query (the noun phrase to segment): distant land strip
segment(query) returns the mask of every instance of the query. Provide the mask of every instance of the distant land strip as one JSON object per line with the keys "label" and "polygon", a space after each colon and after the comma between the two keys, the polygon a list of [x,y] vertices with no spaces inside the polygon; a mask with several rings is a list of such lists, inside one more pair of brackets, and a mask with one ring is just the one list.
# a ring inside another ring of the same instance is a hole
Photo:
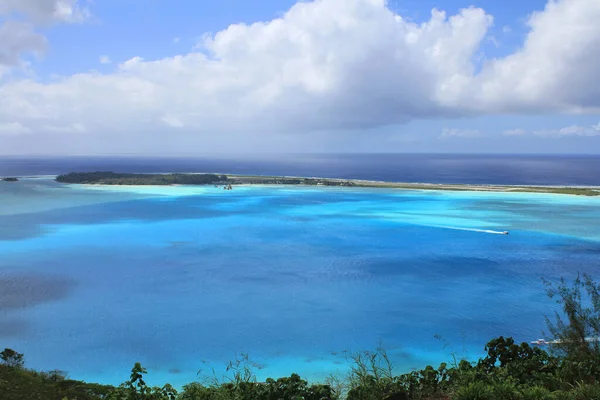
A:
{"label": "distant land strip", "polygon": [[449,184],[414,183],[389,182],[365,180],[306,177],[267,176],[210,174],[204,173],[174,173],[156,174],[134,173],[120,173],[100,171],[98,172],[75,172],[57,176],[56,181],[61,183],[107,185],[212,185],[223,186],[231,188],[236,185],[287,185],[310,186],[329,186],[379,188],[391,188],[421,190],[475,191],[496,192],[518,192],[561,194],[592,196],[600,196],[600,187],[537,186],[499,185]]}

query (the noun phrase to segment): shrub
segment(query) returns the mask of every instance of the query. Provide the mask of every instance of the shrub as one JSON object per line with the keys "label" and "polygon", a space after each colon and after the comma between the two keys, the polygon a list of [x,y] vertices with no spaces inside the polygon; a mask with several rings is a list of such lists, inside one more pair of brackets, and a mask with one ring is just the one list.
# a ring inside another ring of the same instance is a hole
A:
{"label": "shrub", "polygon": [[549,390],[543,387],[537,386],[532,386],[534,387],[529,387],[522,390],[521,394],[523,400],[553,400],[553,396]]}
{"label": "shrub", "polygon": [[490,389],[487,385],[481,382],[474,382],[459,388],[458,389],[455,394],[452,398],[454,400],[494,400],[492,391]]}

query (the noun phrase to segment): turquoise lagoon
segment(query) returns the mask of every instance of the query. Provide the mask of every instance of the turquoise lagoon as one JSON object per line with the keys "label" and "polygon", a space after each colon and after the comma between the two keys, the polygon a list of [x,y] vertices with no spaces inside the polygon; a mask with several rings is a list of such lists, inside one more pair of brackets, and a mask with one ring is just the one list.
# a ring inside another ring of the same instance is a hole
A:
{"label": "turquoise lagoon", "polygon": [[[182,385],[208,373],[212,366],[220,377],[228,360],[245,351],[263,368],[257,371],[260,379],[297,373],[314,380],[347,370],[343,352],[372,349],[382,344],[388,351],[399,373],[459,357],[478,358],[488,340],[501,334],[525,341],[537,339],[545,327],[544,315],[551,315],[557,306],[546,297],[541,278],[573,277],[578,271],[596,274],[600,269],[600,199],[565,195],[300,187],[236,187],[232,192],[210,187],[121,187],[69,186],[38,178],[0,184],[0,345],[24,352],[28,367],[67,370],[72,378],[116,384],[125,380],[133,363],[139,361],[149,369],[149,383]],[[509,235],[494,234],[508,229]]]}

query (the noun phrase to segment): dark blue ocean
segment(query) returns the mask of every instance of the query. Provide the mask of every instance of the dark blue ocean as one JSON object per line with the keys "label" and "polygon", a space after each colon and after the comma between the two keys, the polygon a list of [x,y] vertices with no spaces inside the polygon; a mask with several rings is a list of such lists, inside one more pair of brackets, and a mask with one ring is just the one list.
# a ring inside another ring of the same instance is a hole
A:
{"label": "dark blue ocean", "polygon": [[219,376],[236,353],[247,352],[260,367],[259,379],[298,373],[313,380],[347,372],[344,351],[371,350],[383,344],[400,373],[461,357],[473,359],[481,355],[486,341],[503,334],[526,342],[543,336],[545,314],[551,316],[558,306],[546,297],[541,279],[573,278],[579,271],[600,275],[600,198],[566,195],[274,186],[235,187],[231,192],[211,187],[111,187],[56,184],[51,175],[77,170],[221,172],[274,175],[322,176],[396,181],[562,185],[600,185],[599,157],[548,157],[379,155],[359,156],[295,156],[268,160],[236,160],[88,158],[50,159],[0,158],[0,175],[27,176],[18,182],[0,182],[0,344],[24,353],[28,367],[66,370],[72,378],[117,384],[127,379],[131,367],[137,360],[149,369],[149,383],[180,385],[203,377],[213,367]]}
{"label": "dark blue ocean", "polygon": [[305,176],[408,182],[486,184],[541,185],[600,185],[600,156],[563,155],[479,155],[413,154],[296,154],[274,155],[263,155],[226,156],[197,158],[181,157],[164,158],[124,157],[70,157],[56,158],[40,157],[34,158],[0,157],[0,175],[50,175],[76,171],[111,170],[117,172],[216,172],[238,174]]}

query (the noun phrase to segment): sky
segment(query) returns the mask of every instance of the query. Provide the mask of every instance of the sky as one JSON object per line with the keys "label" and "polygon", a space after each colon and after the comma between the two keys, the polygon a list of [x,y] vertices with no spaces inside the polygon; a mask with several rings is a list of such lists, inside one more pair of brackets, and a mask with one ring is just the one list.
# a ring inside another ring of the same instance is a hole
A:
{"label": "sky", "polygon": [[0,0],[0,155],[186,155],[295,152],[560,153],[600,154],[600,0],[317,0],[311,1],[267,0]]}

